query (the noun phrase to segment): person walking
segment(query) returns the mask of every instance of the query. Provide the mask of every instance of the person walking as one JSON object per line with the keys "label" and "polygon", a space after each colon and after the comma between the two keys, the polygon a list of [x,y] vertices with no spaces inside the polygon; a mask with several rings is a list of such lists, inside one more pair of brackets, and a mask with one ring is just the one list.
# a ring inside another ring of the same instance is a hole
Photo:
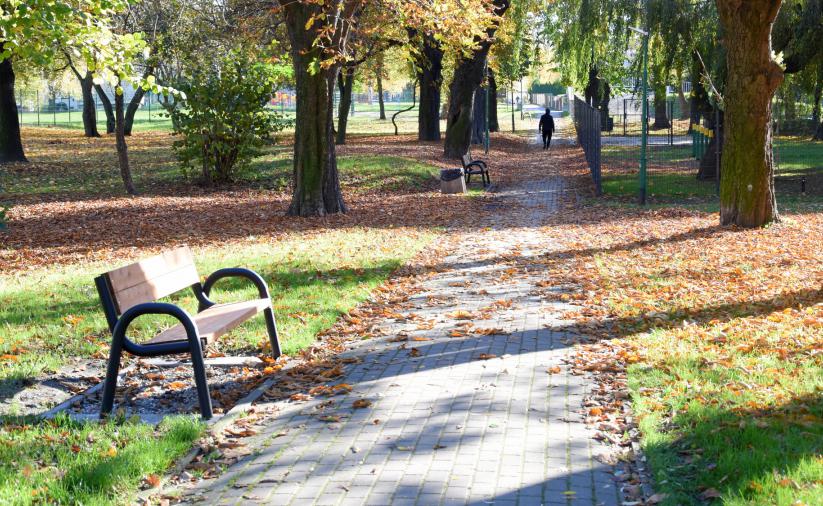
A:
{"label": "person walking", "polygon": [[552,135],[555,130],[554,120],[551,114],[551,111],[548,107],[545,114],[540,118],[539,127],[539,132],[542,133],[543,145],[543,150],[549,149]]}

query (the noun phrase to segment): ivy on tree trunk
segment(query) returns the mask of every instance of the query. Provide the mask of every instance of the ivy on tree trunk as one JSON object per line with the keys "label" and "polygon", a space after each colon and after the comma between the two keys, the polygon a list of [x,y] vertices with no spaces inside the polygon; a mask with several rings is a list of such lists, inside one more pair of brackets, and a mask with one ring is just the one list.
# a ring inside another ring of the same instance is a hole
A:
{"label": "ivy on tree trunk", "polygon": [[771,29],[780,8],[781,0],[717,0],[718,13],[724,30],[723,40],[727,54],[728,75],[725,90],[725,115],[723,155],[721,165],[720,224],[747,227],[760,227],[778,218],[774,188],[774,170],[772,157],[771,102],[775,91],[783,81],[783,71],[772,58]]}
{"label": "ivy on tree trunk", "polygon": [[[5,58],[0,63],[0,163],[9,162],[27,162],[24,152],[21,139],[18,110],[14,93],[15,85],[15,76],[11,58]],[[0,52],[3,47],[0,43]]]}
{"label": "ivy on tree trunk", "polygon": [[333,132],[333,103],[332,99],[340,64],[335,62],[321,62],[326,55],[316,43],[321,33],[331,37],[330,44],[342,51],[345,47],[350,23],[341,22],[332,27],[329,23],[336,22],[325,14],[329,12],[343,13],[339,18],[346,19],[353,14],[357,2],[338,0],[327,1],[322,4],[287,0],[279,0],[284,13],[291,43],[297,98],[293,165],[293,195],[288,214],[298,216],[320,216],[346,211],[340,187]]}

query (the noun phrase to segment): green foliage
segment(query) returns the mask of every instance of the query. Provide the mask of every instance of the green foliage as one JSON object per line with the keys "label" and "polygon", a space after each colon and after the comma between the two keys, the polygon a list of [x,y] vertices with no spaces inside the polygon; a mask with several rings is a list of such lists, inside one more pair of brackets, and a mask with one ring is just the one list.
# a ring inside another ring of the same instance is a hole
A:
{"label": "green foliage", "polygon": [[566,88],[561,82],[556,82],[542,83],[538,81],[533,81],[529,88],[529,93],[546,93],[556,95],[562,95],[566,93]]}
{"label": "green foliage", "polygon": [[267,106],[280,82],[288,75],[289,69],[284,66],[257,61],[252,54],[241,50],[232,50],[222,57],[217,58],[209,65],[194,66],[191,72],[176,86],[184,98],[183,105],[169,110],[176,133],[183,136],[173,144],[186,175],[191,176],[199,170],[205,183],[231,181],[237,172],[248,168],[253,158],[260,154],[259,149],[272,132],[282,130],[287,124],[283,117]]}

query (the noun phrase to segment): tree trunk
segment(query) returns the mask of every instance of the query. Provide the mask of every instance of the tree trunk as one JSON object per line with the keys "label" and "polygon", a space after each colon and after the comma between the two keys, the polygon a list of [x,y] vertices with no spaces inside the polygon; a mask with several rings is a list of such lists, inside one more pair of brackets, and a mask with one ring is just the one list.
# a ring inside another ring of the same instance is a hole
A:
{"label": "tree trunk", "polygon": [[666,94],[666,86],[654,86],[654,122],[651,129],[668,129],[670,126],[668,115],[668,104]]}
{"label": "tree trunk", "polygon": [[[11,57],[6,57],[0,64],[0,163],[11,162],[27,162],[22,145],[18,110],[14,93],[15,83],[15,76]],[[0,44],[0,52],[4,46]]]}
{"label": "tree trunk", "polygon": [[122,179],[127,192],[132,195],[136,195],[136,192],[133,181],[129,163],[127,146],[125,138],[124,98],[121,89],[120,93],[115,92],[115,123],[116,147],[118,155],[118,161]]}
{"label": "tree trunk", "polygon": [[486,109],[487,87],[479,87],[475,92],[473,103],[472,122],[472,129],[471,144],[483,144],[486,136],[486,119],[487,121]]}
{"label": "tree trunk", "polygon": [[83,108],[82,115],[84,127],[84,135],[87,137],[100,137],[97,127],[97,123],[96,106],[93,95],[93,90],[94,86],[93,79],[91,72],[87,71],[85,75],[80,80],[83,102]]}
{"label": "tree trunk", "polygon": [[114,133],[115,129],[115,116],[112,104],[101,85],[95,85],[95,90],[103,106],[106,117],[106,133],[109,134]]}
{"label": "tree trunk", "polygon": [[514,84],[513,80],[510,84],[511,94],[511,116],[512,130],[513,134],[516,130],[515,123],[515,95]]}
{"label": "tree trunk", "polygon": [[782,0],[717,0],[719,17],[724,30],[723,40],[727,54],[727,80],[725,88],[725,115],[723,157],[721,166],[720,219],[722,225],[736,225],[744,227],[760,227],[778,218],[774,188],[771,125],[771,102],[775,91],[783,81],[783,71],[771,57],[771,30]]}
{"label": "tree trunk", "polygon": [[[340,0],[328,1],[322,5],[280,0],[286,19],[291,43],[297,95],[297,104],[294,149],[293,197],[288,213],[297,216],[319,216],[346,211],[340,187],[333,132],[333,96],[339,65],[319,66],[314,73],[308,72],[324,55],[315,43],[321,30],[328,29],[329,18],[320,19],[316,17],[310,29],[306,29],[307,22],[316,14],[322,13],[324,8],[333,10],[341,5]],[[341,48],[345,46],[348,23],[340,23],[334,35]]]}
{"label": "tree trunk", "polygon": [[430,35],[424,35],[423,40],[421,55],[417,63],[417,72],[420,85],[420,100],[418,120],[418,141],[439,141],[441,137],[440,126],[440,112],[443,60],[444,53],[439,43]]}
{"label": "tree trunk", "polygon": [[141,104],[142,99],[145,94],[145,90],[138,86],[128,105],[125,115],[125,135],[131,136],[135,115]]}
{"label": "tree trunk", "polygon": [[488,73],[489,86],[488,90],[489,96],[489,132],[499,132],[500,129],[497,111],[497,97],[498,89],[494,72],[489,68]]}
{"label": "tree trunk", "polygon": [[[487,29],[486,37],[477,44],[470,57],[462,57],[458,60],[450,87],[449,106],[447,117],[447,127],[444,148],[445,157],[458,158],[467,153],[471,141],[472,127],[472,115],[474,94],[482,81],[488,54],[498,25],[494,25]],[[509,0],[493,0],[496,15],[503,16],[510,4]]]}
{"label": "tree trunk", "polygon": [[684,82],[680,81],[677,94],[678,98],[679,107],[680,111],[678,116],[680,120],[684,120],[689,119],[690,116],[689,103],[686,99],[685,95],[683,91],[683,83]]}
{"label": "tree trunk", "polygon": [[381,57],[378,64],[378,69],[376,78],[377,84],[378,99],[379,109],[379,120],[386,120],[385,106],[384,101],[384,95],[382,77],[383,68],[382,61],[382,57]]}
{"label": "tree trunk", "polygon": [[346,141],[347,122],[352,103],[352,96],[354,80],[354,68],[343,66],[340,72],[338,84],[340,93],[340,99],[338,111],[338,126],[336,134],[336,144],[340,145],[344,145]]}

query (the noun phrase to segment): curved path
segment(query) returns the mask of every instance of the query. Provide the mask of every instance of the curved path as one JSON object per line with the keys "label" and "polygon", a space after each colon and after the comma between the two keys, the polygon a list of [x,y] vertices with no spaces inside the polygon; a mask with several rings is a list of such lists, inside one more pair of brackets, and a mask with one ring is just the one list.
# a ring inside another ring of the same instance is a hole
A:
{"label": "curved path", "polygon": [[[278,402],[278,414],[254,443],[258,451],[227,470],[219,479],[201,482],[184,494],[185,501],[213,504],[422,505],[458,504],[531,505],[555,504],[616,505],[620,501],[610,467],[594,458],[605,451],[585,427],[580,411],[588,386],[582,376],[571,374],[564,361],[572,354],[573,336],[565,333],[560,314],[570,308],[565,303],[547,302],[533,292],[542,267],[528,261],[550,249],[539,229],[545,217],[557,211],[564,181],[550,175],[544,180],[500,190],[500,216],[488,231],[467,235],[443,262],[449,268],[426,279],[411,300],[404,322],[388,318],[382,326],[389,337],[366,341],[348,354],[363,361],[350,367],[341,381],[354,387],[348,396],[315,399],[305,403]],[[467,332],[460,310],[488,318],[471,320],[475,328]],[[366,398],[372,403],[367,409],[352,409],[353,400]],[[410,337],[404,344],[389,340],[399,334]]]}

